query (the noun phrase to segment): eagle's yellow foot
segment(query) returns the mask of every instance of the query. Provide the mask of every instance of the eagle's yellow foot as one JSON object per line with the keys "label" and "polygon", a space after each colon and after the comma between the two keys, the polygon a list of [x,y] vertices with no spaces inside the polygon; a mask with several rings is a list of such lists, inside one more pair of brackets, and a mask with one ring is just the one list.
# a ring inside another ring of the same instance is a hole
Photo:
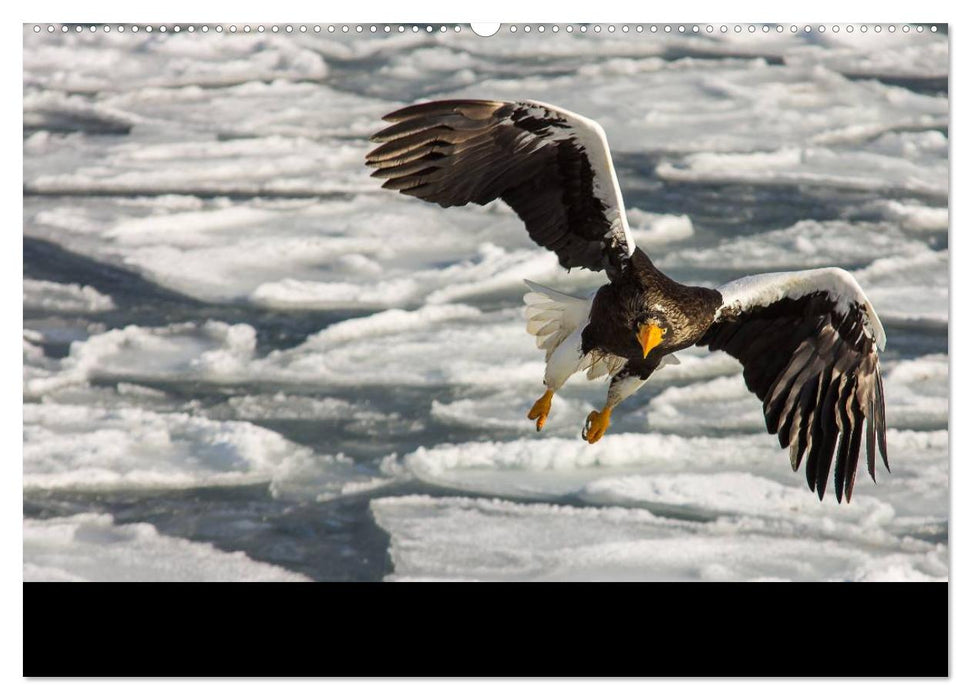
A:
{"label": "eagle's yellow foot", "polygon": [[547,390],[535,403],[527,415],[528,419],[536,421],[536,430],[540,431],[544,426],[551,408],[551,403],[553,395],[553,391]]}
{"label": "eagle's yellow foot", "polygon": [[602,412],[592,411],[588,416],[581,436],[591,444],[597,442],[605,433],[610,423],[610,419],[611,409],[605,408]]}

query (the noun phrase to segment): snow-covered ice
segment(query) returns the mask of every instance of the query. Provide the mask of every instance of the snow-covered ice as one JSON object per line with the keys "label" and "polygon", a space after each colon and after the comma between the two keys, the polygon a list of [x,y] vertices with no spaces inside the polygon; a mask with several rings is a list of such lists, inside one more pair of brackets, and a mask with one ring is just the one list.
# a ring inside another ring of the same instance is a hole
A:
{"label": "snow-covered ice", "polygon": [[73,516],[43,519],[24,519],[24,554],[23,573],[24,581],[231,581],[307,581],[307,577],[273,565],[254,561],[241,552],[223,552],[206,543],[193,542],[160,534],[155,527],[146,523],[116,524],[110,515],[87,513]]}
{"label": "snow-covered ice", "polygon": [[[546,504],[529,505],[482,499],[411,496],[373,500],[372,507],[379,524],[392,532],[393,580],[839,580],[937,580],[947,577],[946,546],[902,538],[896,543],[871,532],[867,523],[843,523],[815,514],[793,518],[781,501],[796,501],[795,494],[765,486],[743,476],[738,479],[754,495],[769,501],[766,515],[701,522],[657,516],[643,509],[616,507],[581,508]],[[727,488],[724,480],[704,483],[701,492],[712,493]],[[772,508],[780,510],[782,517],[772,517]],[[882,517],[868,508],[867,516]]]}
{"label": "snow-covered ice", "polygon": [[29,279],[23,279],[23,305],[26,310],[44,310],[53,312],[78,313],[91,313],[112,310],[115,306],[110,296],[102,294],[92,287]]}

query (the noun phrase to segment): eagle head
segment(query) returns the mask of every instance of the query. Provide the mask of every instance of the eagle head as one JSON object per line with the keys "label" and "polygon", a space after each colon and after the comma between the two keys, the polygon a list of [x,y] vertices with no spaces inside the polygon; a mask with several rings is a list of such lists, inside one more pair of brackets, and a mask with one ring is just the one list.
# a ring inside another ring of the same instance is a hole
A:
{"label": "eagle head", "polygon": [[669,323],[663,314],[656,312],[651,312],[636,319],[633,330],[638,349],[643,353],[642,357],[646,359],[652,350],[662,343],[669,330]]}

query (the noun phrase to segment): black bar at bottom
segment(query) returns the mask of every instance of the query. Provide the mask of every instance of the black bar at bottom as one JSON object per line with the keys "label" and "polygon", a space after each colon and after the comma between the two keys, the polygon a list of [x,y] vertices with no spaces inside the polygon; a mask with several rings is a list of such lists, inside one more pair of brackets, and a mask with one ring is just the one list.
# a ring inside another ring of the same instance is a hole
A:
{"label": "black bar at bottom", "polygon": [[731,677],[935,677],[948,676],[948,584],[668,584],[325,584],[24,584],[24,675],[32,677]]}

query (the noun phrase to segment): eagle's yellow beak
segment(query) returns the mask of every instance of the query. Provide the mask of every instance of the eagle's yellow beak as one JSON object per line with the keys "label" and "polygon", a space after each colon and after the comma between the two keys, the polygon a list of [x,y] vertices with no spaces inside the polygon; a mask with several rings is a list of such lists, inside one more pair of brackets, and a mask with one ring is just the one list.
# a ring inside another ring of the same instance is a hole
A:
{"label": "eagle's yellow beak", "polygon": [[637,334],[637,338],[643,349],[643,358],[647,357],[651,350],[661,342],[666,331],[654,323],[646,324],[640,326]]}

